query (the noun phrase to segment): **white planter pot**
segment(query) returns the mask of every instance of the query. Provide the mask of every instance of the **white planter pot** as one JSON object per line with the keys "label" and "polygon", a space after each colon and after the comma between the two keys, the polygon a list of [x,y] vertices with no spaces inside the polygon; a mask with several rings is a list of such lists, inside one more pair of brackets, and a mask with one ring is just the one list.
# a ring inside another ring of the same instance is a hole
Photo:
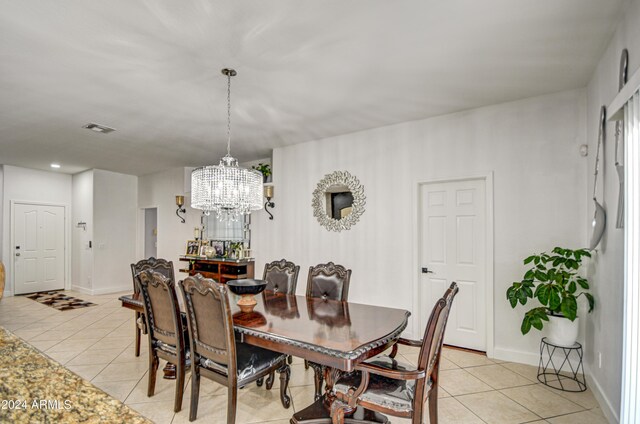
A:
{"label": "white planter pot", "polygon": [[573,346],[577,341],[579,326],[579,317],[572,321],[564,317],[553,316],[549,315],[548,331],[547,340],[554,345],[568,347]]}

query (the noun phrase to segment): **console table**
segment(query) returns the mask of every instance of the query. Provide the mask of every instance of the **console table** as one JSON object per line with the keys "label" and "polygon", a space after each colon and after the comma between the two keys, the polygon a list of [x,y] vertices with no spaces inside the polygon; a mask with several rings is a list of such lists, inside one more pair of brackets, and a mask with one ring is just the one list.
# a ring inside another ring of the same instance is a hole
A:
{"label": "console table", "polygon": [[211,278],[219,282],[224,283],[229,280],[244,279],[254,279],[254,261],[250,259],[228,259],[220,258],[212,259],[184,256],[178,259],[182,262],[189,262],[189,267],[178,271],[187,273],[191,276],[199,273],[206,278]]}

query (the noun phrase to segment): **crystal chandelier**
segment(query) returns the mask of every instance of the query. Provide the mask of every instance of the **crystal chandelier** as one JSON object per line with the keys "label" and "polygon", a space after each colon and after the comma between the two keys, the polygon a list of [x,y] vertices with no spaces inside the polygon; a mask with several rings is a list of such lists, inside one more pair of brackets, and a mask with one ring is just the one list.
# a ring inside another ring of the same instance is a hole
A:
{"label": "crystal chandelier", "polygon": [[230,155],[231,131],[231,108],[230,95],[231,77],[236,75],[236,70],[224,68],[221,72],[228,77],[227,94],[227,153],[220,161],[219,165],[211,165],[198,168],[193,171],[191,177],[191,208],[202,209],[206,215],[214,211],[220,221],[236,221],[243,215],[262,208],[262,174],[256,170],[248,169],[238,166],[238,161]]}

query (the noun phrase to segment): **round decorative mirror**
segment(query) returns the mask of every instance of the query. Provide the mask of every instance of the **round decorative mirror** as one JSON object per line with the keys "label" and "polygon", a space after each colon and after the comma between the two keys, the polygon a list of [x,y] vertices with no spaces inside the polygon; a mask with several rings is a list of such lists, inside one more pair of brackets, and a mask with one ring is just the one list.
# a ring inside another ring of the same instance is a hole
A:
{"label": "round decorative mirror", "polygon": [[365,201],[364,188],[360,183],[358,179],[346,171],[336,171],[330,174],[326,174],[323,179],[319,182],[313,193],[312,208],[313,206],[314,214],[320,224],[328,230],[339,232],[343,230],[347,230],[358,221],[364,210]]}

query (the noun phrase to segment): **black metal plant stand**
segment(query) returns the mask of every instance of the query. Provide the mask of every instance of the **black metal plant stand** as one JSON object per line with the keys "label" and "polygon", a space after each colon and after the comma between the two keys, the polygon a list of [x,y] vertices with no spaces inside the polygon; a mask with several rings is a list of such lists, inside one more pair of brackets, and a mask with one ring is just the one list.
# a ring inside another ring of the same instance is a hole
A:
{"label": "black metal plant stand", "polygon": [[[587,390],[583,364],[583,352],[581,344],[577,342],[573,345],[568,347],[552,344],[546,337],[541,339],[540,350],[540,359],[537,378],[542,383],[555,389],[570,392],[582,392]],[[555,364],[561,360],[559,367]],[[554,362],[554,355],[558,352],[558,353]],[[577,360],[577,366],[573,366]],[[563,372],[564,367],[568,369]]]}

